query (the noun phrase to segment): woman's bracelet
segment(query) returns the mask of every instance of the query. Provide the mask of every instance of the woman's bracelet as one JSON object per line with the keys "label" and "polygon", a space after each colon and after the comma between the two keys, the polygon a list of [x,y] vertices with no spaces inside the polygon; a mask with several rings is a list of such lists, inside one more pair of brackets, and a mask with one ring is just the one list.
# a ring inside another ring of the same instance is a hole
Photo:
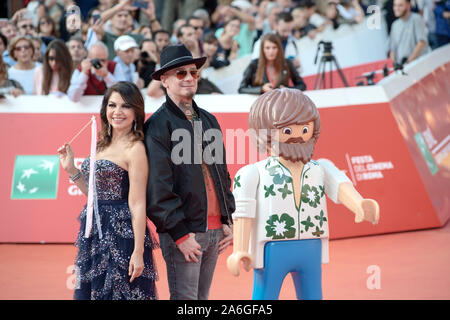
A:
{"label": "woman's bracelet", "polygon": [[71,176],[68,177],[73,181],[71,182],[74,182],[80,178],[82,174],[81,171],[78,171],[75,175]]}

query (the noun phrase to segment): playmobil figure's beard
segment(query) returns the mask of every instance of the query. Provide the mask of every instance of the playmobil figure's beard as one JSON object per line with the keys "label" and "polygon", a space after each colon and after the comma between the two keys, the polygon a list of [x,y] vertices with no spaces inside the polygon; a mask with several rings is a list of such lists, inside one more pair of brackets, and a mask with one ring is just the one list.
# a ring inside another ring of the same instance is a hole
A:
{"label": "playmobil figure's beard", "polygon": [[272,149],[276,155],[280,156],[287,160],[294,162],[302,161],[305,164],[311,160],[313,154],[315,143],[315,139],[311,139],[306,142],[300,137],[296,138],[291,138],[284,142],[280,142],[275,140],[272,144]]}

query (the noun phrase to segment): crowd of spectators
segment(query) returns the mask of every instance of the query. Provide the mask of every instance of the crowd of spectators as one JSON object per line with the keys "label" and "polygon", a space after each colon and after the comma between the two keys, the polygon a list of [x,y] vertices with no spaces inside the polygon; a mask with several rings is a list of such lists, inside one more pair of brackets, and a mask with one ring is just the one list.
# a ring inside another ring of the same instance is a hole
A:
{"label": "crowd of spectators", "polygon": [[[76,102],[84,95],[103,95],[107,87],[119,81],[131,81],[150,96],[159,97],[165,94],[160,82],[151,79],[151,74],[160,67],[160,51],[169,44],[183,43],[192,53],[194,57],[207,56],[205,67],[218,69],[228,66],[235,59],[249,55],[253,59],[243,73],[243,79],[238,92],[260,94],[279,87],[289,87],[305,90],[305,84],[300,76],[302,68],[299,58],[299,40],[305,37],[313,38],[328,29],[335,29],[344,24],[353,25],[362,23],[366,15],[373,13],[368,7],[375,4],[384,9],[383,14],[389,30],[389,51],[385,54],[398,64],[408,63],[433,49],[450,43],[450,0],[273,0],[169,0],[85,0],[81,1],[65,0],[30,1],[25,0],[23,9],[16,11],[12,17],[0,19],[0,89],[15,96],[22,94],[67,96]],[[221,93],[221,89],[206,79],[200,79],[198,93]]]}

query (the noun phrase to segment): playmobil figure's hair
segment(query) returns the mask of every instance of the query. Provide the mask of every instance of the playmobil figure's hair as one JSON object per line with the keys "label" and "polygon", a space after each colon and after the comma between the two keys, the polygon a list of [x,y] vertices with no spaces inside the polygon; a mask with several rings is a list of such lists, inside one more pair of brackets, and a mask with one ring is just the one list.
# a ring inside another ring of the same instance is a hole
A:
{"label": "playmobil figure's hair", "polygon": [[[319,135],[320,131],[320,118],[318,110],[310,98],[305,95],[299,90],[295,89],[284,88],[270,91],[260,96],[253,104],[250,111],[248,121],[249,127],[257,136],[257,141],[260,146],[270,144],[271,140],[271,130],[275,129],[279,129],[292,124],[304,124],[314,120],[314,131],[312,139],[315,143]],[[266,134],[261,134],[261,129],[265,129]]]}

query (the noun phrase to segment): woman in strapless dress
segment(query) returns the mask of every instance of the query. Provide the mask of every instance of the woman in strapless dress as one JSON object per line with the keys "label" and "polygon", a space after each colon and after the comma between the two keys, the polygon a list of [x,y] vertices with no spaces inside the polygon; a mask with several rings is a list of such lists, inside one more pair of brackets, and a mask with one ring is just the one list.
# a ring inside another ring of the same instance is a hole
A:
{"label": "woman in strapless dress", "polygon": [[153,250],[158,245],[147,228],[146,213],[146,188],[148,172],[148,165],[143,138],[143,124],[145,119],[144,100],[139,90],[134,84],[127,82],[119,82],[108,89],[103,99],[100,115],[102,126],[98,136],[96,159],[85,159],[81,166],[81,171],[75,167],[73,150],[68,143],[58,149],[61,165],[84,194],[88,195],[88,188],[90,161],[95,161],[94,210],[90,232],[86,236],[87,210],[86,205],[79,216],[80,228],[75,245],[79,248],[75,263],[76,281],[74,298],[82,300],[144,300],[157,299],[155,282],[158,276],[153,261]]}

